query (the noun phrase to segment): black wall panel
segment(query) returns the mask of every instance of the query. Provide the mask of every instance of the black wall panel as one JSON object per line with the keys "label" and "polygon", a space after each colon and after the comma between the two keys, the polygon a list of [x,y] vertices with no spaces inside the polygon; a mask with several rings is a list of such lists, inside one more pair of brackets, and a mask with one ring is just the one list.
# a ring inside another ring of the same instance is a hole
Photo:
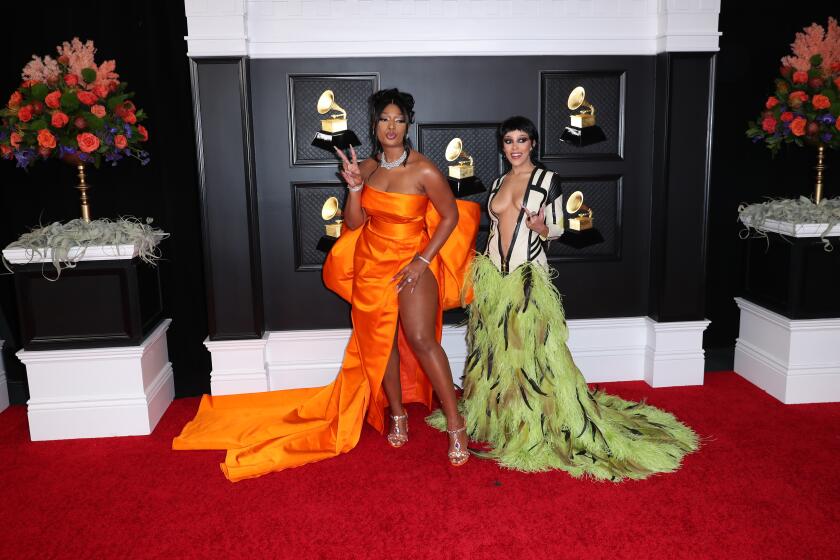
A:
{"label": "black wall panel", "polygon": [[[581,251],[579,259],[554,263],[559,273],[556,283],[565,297],[566,311],[571,318],[646,315],[648,310],[650,206],[651,196],[654,107],[655,57],[534,57],[470,57],[382,58],[297,60],[293,59],[259,59],[250,61],[255,170],[258,187],[261,277],[264,288],[265,327],[269,330],[348,327],[348,306],[323,286],[318,269],[301,269],[295,246],[297,220],[313,220],[319,230],[324,223],[312,210],[296,213],[292,191],[294,183],[330,183],[337,179],[338,163],[330,167],[295,167],[290,163],[288,77],[297,74],[379,74],[381,87],[399,87],[415,95],[416,125],[411,127],[409,135],[417,144],[417,125],[456,123],[491,123],[519,113],[541,125],[541,72],[568,72],[623,76],[623,160],[605,161],[601,153],[546,161],[546,166],[581,185],[590,176],[596,185],[604,183],[604,177],[621,177],[621,206],[611,218],[594,207],[597,216],[620,225],[607,252],[614,257],[609,259],[591,249]],[[368,122],[349,122],[351,128],[360,134],[367,130]],[[236,243],[227,236],[217,241],[222,251]],[[568,119],[566,99],[556,112]],[[575,251],[563,249],[563,257],[574,256]],[[316,99],[311,100],[313,114]],[[244,232],[236,233],[241,241]]]}

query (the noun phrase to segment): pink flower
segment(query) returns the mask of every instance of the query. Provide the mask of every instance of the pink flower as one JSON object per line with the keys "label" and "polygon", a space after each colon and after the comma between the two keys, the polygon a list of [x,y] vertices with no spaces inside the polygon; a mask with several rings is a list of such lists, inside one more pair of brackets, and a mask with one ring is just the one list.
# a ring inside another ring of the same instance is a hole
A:
{"label": "pink flower", "polygon": [[52,114],[51,121],[52,126],[56,128],[61,128],[65,126],[69,121],[69,117],[64,113],[60,111],[57,111]]}
{"label": "pink flower", "polygon": [[812,101],[813,106],[817,109],[825,109],[831,106],[831,102],[828,97],[818,94],[813,96]]}
{"label": "pink flower", "polygon": [[58,109],[60,106],[60,102],[61,92],[57,90],[48,94],[45,98],[45,102],[47,106],[53,109]]}
{"label": "pink flower", "polygon": [[98,105],[93,105],[91,108],[91,113],[100,118],[103,118],[106,114],[106,110],[104,106],[97,104]]}
{"label": "pink flower", "polygon": [[779,100],[775,97],[769,97],[766,102],[765,105],[767,109],[771,109],[777,105],[779,104]]}
{"label": "pink flower", "polygon": [[101,85],[95,85],[92,90],[101,100],[107,97],[109,93],[109,89],[107,86],[99,84]]}
{"label": "pink flower", "polygon": [[83,132],[85,133],[78,134],[76,138],[78,143],[79,149],[86,153],[90,153],[98,149],[100,145],[100,141],[98,137],[93,134],[88,132]]}

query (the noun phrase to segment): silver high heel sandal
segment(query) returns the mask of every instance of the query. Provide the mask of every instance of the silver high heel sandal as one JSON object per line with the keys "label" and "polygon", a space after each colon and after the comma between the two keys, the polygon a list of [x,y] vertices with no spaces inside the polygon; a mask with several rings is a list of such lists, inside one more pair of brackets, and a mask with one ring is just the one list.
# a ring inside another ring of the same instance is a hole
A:
{"label": "silver high heel sandal", "polygon": [[392,447],[397,448],[402,447],[408,440],[408,420],[407,412],[399,416],[390,415],[391,421],[392,422],[390,431],[386,438],[388,442]]}
{"label": "silver high heel sandal", "polygon": [[450,440],[450,448],[448,453],[448,457],[451,465],[456,467],[464,465],[468,460],[470,455],[468,450],[462,446],[457,436],[460,433],[466,431],[466,424],[456,430],[446,430]]}

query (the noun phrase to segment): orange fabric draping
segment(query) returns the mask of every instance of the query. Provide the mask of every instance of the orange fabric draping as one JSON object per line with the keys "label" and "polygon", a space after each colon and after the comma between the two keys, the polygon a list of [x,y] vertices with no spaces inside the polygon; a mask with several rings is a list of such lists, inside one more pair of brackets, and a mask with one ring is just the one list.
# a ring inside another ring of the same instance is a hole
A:
{"label": "orange fabric draping", "polygon": [[[345,228],[326,259],[322,275],[326,286],[352,304],[351,315],[353,327],[340,372],[331,384],[320,388],[286,390],[249,394],[203,397],[196,416],[173,442],[173,449],[227,449],[227,456],[221,467],[227,479],[235,481],[313,462],[349,451],[358,443],[364,418],[381,433],[385,429],[384,415],[387,399],[381,386],[396,331],[400,356],[400,373],[404,402],[432,403],[432,388],[408,344],[398,323],[398,299],[393,276],[422,250],[440,222],[440,217],[425,195],[382,192],[366,186],[362,194],[362,204],[369,218],[363,227],[353,230]],[[441,310],[461,306],[460,294],[472,257],[481,209],[476,203],[458,200],[459,224],[429,267],[438,281],[440,302],[436,331],[439,341],[442,327]]]}

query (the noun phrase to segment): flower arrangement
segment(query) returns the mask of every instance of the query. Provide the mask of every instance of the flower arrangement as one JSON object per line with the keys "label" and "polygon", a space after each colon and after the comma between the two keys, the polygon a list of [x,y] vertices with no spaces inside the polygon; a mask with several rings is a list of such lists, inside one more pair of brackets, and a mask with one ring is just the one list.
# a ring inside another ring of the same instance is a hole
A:
{"label": "flower arrangement", "polygon": [[793,143],[798,146],[811,145],[840,149],[840,64],[840,27],[834,18],[829,18],[827,29],[815,23],[796,34],[795,41],[791,44],[792,55],[781,58],[780,76],[775,79],[775,91],[765,102],[763,111],[757,120],[748,122],[747,136],[757,143],[763,141],[775,156],[783,143]]}
{"label": "flower arrangement", "polygon": [[11,95],[6,106],[0,112],[0,158],[16,160],[18,167],[27,168],[39,159],[57,158],[76,164],[92,163],[98,168],[103,159],[113,165],[125,157],[133,157],[145,165],[149,160],[148,153],[142,149],[150,134],[141,123],[147,115],[130,101],[134,94],[127,91],[127,83],[119,81],[115,61],[111,60],[96,64],[94,58],[96,50],[92,41],[82,43],[77,37],[57,47],[58,58],[36,56],[23,68],[21,85]]}

